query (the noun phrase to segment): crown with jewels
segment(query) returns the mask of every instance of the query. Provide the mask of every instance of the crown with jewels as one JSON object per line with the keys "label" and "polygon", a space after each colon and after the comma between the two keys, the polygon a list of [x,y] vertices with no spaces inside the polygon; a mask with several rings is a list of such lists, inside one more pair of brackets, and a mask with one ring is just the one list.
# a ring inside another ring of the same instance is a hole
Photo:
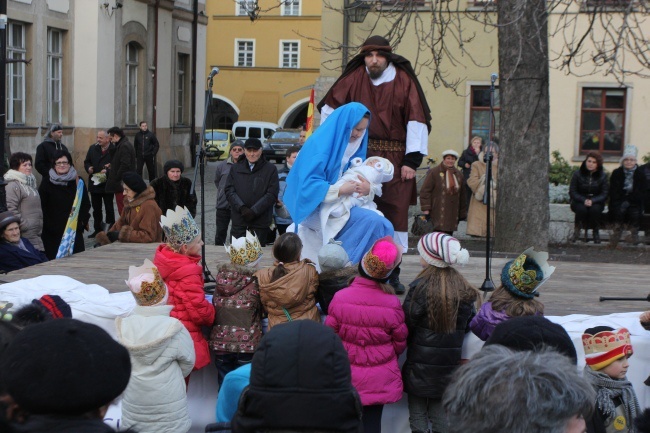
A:
{"label": "crown with jewels", "polygon": [[224,247],[229,254],[232,262],[234,264],[245,266],[254,266],[263,255],[261,245],[256,235],[251,234],[249,231],[246,231],[246,236],[239,238],[232,238],[232,244]]}
{"label": "crown with jewels", "polygon": [[533,299],[537,294],[539,287],[551,276],[556,268],[548,265],[548,252],[537,252],[531,247],[525,251],[514,260],[507,263],[502,270],[501,279],[503,286],[514,296],[526,299]]}
{"label": "crown with jewels", "polygon": [[149,259],[145,259],[143,265],[138,267],[132,266],[129,267],[129,279],[125,282],[133,295],[138,305],[143,306],[165,305],[167,301],[168,295],[167,288],[157,268]]}
{"label": "crown with jewels", "polygon": [[176,206],[175,210],[168,209],[166,215],[161,216],[160,224],[166,237],[166,242],[173,250],[178,251],[182,245],[189,244],[200,235],[200,229],[192,217],[188,209],[185,207]]}

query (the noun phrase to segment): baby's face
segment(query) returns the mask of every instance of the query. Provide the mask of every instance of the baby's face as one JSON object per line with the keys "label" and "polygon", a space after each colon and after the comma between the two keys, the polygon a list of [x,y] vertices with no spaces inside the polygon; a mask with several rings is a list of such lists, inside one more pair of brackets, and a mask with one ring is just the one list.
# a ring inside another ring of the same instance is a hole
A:
{"label": "baby's face", "polygon": [[369,166],[374,167],[376,161],[374,160],[367,160],[365,163],[366,166]]}

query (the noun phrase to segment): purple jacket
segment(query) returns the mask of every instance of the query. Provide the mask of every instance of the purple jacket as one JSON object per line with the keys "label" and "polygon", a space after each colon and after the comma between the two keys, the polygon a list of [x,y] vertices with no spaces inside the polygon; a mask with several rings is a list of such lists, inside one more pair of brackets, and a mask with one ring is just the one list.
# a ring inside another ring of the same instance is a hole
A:
{"label": "purple jacket", "polygon": [[472,332],[482,340],[485,341],[489,338],[495,327],[500,323],[511,318],[505,313],[501,311],[494,311],[491,302],[486,302],[481,307],[477,315],[472,320],[470,323],[470,328]]}
{"label": "purple jacket", "polygon": [[336,293],[328,309],[328,315],[325,324],[330,327],[339,335],[350,359],[353,386],[358,390],[363,406],[398,402],[402,398],[403,387],[400,369],[398,363],[398,357],[405,349],[408,332],[403,311],[399,300],[396,296],[384,293],[377,282],[361,277],[356,277],[350,286]]}

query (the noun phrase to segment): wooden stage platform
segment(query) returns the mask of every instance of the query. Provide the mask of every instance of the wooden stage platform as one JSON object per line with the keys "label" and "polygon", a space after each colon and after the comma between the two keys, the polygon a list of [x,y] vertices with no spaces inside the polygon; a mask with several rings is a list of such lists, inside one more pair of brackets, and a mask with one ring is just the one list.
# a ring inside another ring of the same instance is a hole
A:
{"label": "wooden stage platform", "polygon": [[[540,290],[541,295],[539,299],[546,305],[546,315],[561,315],[578,314],[601,315],[650,309],[650,303],[639,301],[617,301],[599,302],[599,296],[647,297],[650,290],[650,265],[630,265],[599,263],[583,263],[555,261],[551,263],[557,268],[554,274]],[[111,292],[121,292],[127,290],[124,281],[128,276],[128,265],[141,265],[145,258],[152,258],[158,244],[127,244],[115,243],[66,258],[38,265],[4,275],[0,275],[0,280],[8,282],[44,275],[65,275],[87,284],[97,284],[106,288]],[[485,261],[481,258],[472,258],[469,265],[458,269],[475,286],[480,287],[484,279]],[[407,283],[413,280],[421,269],[418,255],[404,255],[402,267],[402,282]],[[219,264],[229,260],[228,256],[223,247],[207,245],[206,250],[208,268],[215,275]],[[492,265],[492,278],[496,286],[499,285],[501,269],[508,259],[494,258]],[[261,266],[270,266],[273,260],[270,247],[265,247]]]}

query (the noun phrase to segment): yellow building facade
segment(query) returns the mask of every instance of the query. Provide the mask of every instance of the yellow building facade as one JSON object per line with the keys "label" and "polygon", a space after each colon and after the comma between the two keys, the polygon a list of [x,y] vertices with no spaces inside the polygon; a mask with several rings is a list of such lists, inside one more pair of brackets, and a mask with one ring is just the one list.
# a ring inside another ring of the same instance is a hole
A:
{"label": "yellow building facade", "polygon": [[206,74],[210,73],[213,67],[219,67],[219,74],[214,78],[212,115],[208,118],[208,127],[230,129],[236,120],[264,121],[277,123],[284,127],[298,127],[305,122],[310,92],[320,73],[320,54],[317,49],[320,45],[322,4],[320,0],[293,0],[282,2],[275,0],[243,1],[221,0],[208,0],[206,7],[208,18],[206,52]]}

